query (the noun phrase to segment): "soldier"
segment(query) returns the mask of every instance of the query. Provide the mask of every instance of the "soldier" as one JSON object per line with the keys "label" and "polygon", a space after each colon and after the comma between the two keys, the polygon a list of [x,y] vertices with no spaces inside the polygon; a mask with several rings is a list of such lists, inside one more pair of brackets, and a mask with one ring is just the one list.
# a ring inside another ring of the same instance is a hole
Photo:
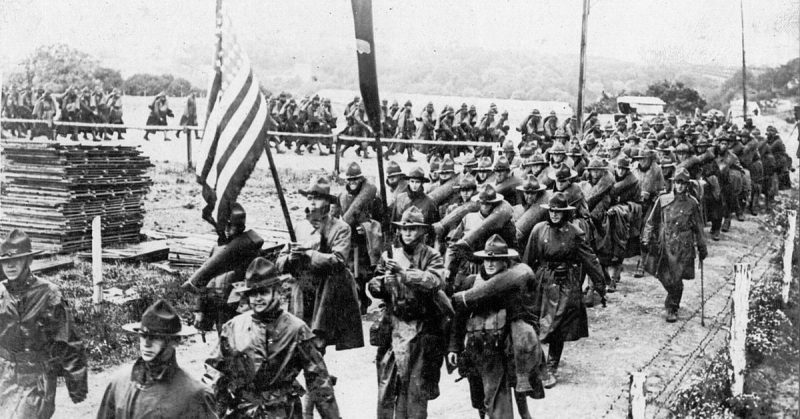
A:
{"label": "soldier", "polygon": [[522,144],[539,143],[544,139],[544,128],[541,119],[541,112],[537,109],[533,109],[531,113],[523,120],[517,130],[521,133],[522,139]]}
{"label": "soldier", "polygon": [[547,366],[549,375],[544,380],[544,388],[552,388],[556,383],[558,369],[563,351],[564,342],[577,340],[588,336],[588,319],[582,296],[583,273],[588,274],[601,298],[601,302],[605,305],[605,280],[603,271],[589,243],[585,240],[583,231],[569,220],[575,208],[569,205],[564,193],[555,193],[545,208],[549,214],[549,220],[538,223],[533,229],[529,237],[522,261],[534,270],[534,275],[542,281],[539,285],[539,299],[534,301],[541,305],[536,310],[539,320],[539,335],[541,342],[549,344]]}
{"label": "soldier", "polygon": [[766,128],[767,138],[767,142],[776,162],[776,172],[778,185],[778,189],[782,190],[791,188],[791,183],[789,175],[792,163],[791,158],[786,151],[785,145],[779,135],[777,129],[771,125]]}
{"label": "soldier", "polygon": [[514,206],[514,221],[516,229],[516,243],[527,243],[528,237],[533,227],[540,222],[547,220],[547,212],[542,206],[549,202],[551,194],[545,185],[540,184],[535,175],[528,175],[524,183],[516,188],[522,195],[523,201],[518,205]]}
{"label": "soldier", "polygon": [[442,315],[436,305],[437,292],[444,288],[444,268],[442,258],[438,252],[425,244],[425,236],[430,226],[424,222],[424,216],[418,208],[411,206],[403,214],[400,220],[394,223],[399,232],[400,246],[393,247],[391,259],[387,253],[383,254],[375,276],[369,283],[370,294],[385,301],[387,306],[384,321],[388,323],[391,330],[390,342],[379,347],[376,362],[378,377],[378,400],[377,417],[381,419],[422,418],[427,417],[427,403],[440,395],[438,386],[445,345]]}
{"label": "soldier", "polygon": [[40,120],[47,121],[47,124],[35,124],[32,129],[31,138],[41,135],[43,135],[49,138],[52,134],[53,121],[59,119],[59,108],[57,102],[52,96],[51,92],[48,90],[43,93],[36,101],[33,111],[34,118]]}
{"label": "soldier", "polygon": [[480,417],[513,418],[512,391],[517,402],[518,412],[523,419],[531,419],[525,396],[540,399],[545,397],[541,377],[544,361],[543,353],[534,329],[535,319],[535,293],[540,288],[528,266],[514,263],[519,256],[517,251],[509,247],[501,237],[495,234],[488,239],[482,251],[477,251],[472,255],[483,264],[479,272],[468,277],[458,286],[453,302],[458,311],[450,334],[448,361],[449,366],[458,366],[460,375],[468,377],[473,408],[478,409]]}
{"label": "soldier", "polygon": [[609,276],[610,282],[607,288],[609,292],[614,292],[621,278],[622,264],[626,256],[630,253],[629,248],[631,241],[637,238],[638,228],[641,224],[643,215],[639,201],[641,197],[639,182],[631,171],[631,161],[626,157],[617,160],[614,166],[614,178],[615,182],[610,193],[611,198],[610,207],[606,214],[610,217],[604,233],[606,244],[602,250],[598,249],[598,255],[602,254],[601,261]]}
{"label": "soldier", "polygon": [[451,233],[461,222],[464,217],[469,213],[478,211],[480,204],[471,199],[475,194],[477,190],[477,184],[473,175],[467,174],[461,177],[453,189],[458,193],[453,202],[449,205],[445,212],[445,216],[438,222],[432,225],[438,243],[441,249],[445,249]]}
{"label": "soldier", "polygon": [[619,141],[615,138],[611,138],[606,141],[604,145],[604,149],[608,154],[607,159],[609,163],[613,165],[621,157],[625,155],[621,153],[622,146]]}
{"label": "soldier", "polygon": [[481,186],[487,184],[493,184],[494,178],[492,175],[493,170],[491,158],[485,156],[480,158],[477,167],[474,168],[472,172],[476,179],[478,186]]}
{"label": "soldier", "polygon": [[[413,139],[416,131],[415,123],[415,119],[412,112],[412,101],[406,101],[402,110],[397,113],[397,126],[394,138],[399,139]],[[390,150],[391,154],[397,153],[402,154],[404,150],[408,151],[407,162],[417,162],[413,157],[413,145],[400,143],[396,143]]]}
{"label": "soldier", "polygon": [[438,172],[441,166],[442,160],[439,156],[434,156],[429,159],[429,176],[430,184],[434,184],[438,182]]}
{"label": "soldier", "polygon": [[729,150],[730,140],[727,136],[722,136],[717,139],[717,155],[715,159],[720,171],[720,188],[726,192],[722,194],[722,213],[723,219],[721,228],[723,232],[729,231],[731,221],[731,217],[735,215],[739,221],[744,221],[743,210],[740,201],[740,197],[743,187],[743,169],[740,164],[738,158]]}
{"label": "soldier", "polygon": [[664,187],[659,193],[659,195],[667,193],[672,190],[672,181],[675,169],[675,164],[673,159],[669,156],[665,156],[659,160],[659,165],[661,168],[664,179]]}
{"label": "soldier", "polygon": [[[184,112],[180,119],[180,124],[185,131],[187,126],[198,126],[197,118],[196,97],[194,92],[191,92],[187,98]],[[176,138],[180,138],[181,131],[176,131]],[[197,132],[195,129],[195,136],[197,136]]]}
{"label": "soldier", "polygon": [[[267,417],[299,419],[304,417],[300,397],[305,392],[296,379],[302,368],[309,398],[317,408],[322,418],[340,418],[333,386],[333,379],[329,374],[317,342],[318,336],[300,319],[281,308],[279,289],[284,279],[273,264],[264,258],[258,257],[248,266],[245,284],[242,290],[249,302],[251,310],[238,315],[224,325],[218,346],[206,362],[207,377],[203,378],[214,389],[219,405],[220,417]],[[307,410],[306,416],[313,413]]]}
{"label": "soldier", "polygon": [[[108,109],[108,122],[111,124],[124,125],[123,116],[123,105],[120,90],[115,88],[108,97],[106,102],[106,106]],[[124,140],[123,134],[127,132],[125,128],[117,128],[112,131],[117,132],[117,140]]]}
{"label": "soldier", "polygon": [[107,419],[137,417],[184,418],[216,418],[216,402],[213,395],[204,384],[190,376],[177,362],[175,349],[181,339],[198,332],[190,326],[182,326],[180,317],[170,303],[162,299],[148,307],[142,315],[141,322],[123,325],[124,330],[139,335],[140,356],[133,365],[132,369],[122,369],[115,375],[107,386],[97,414],[97,419]]}
{"label": "soldier", "polygon": [[[428,103],[421,113],[417,120],[418,121],[417,130],[414,138],[420,140],[433,141],[434,139],[435,122],[434,109],[432,102],[428,102]],[[424,153],[427,153],[429,146],[423,146],[419,149]]]}
{"label": "soldier", "polygon": [[424,192],[423,184],[430,182],[421,167],[417,167],[407,174],[408,186],[407,192],[399,195],[395,201],[391,211],[391,221],[399,221],[406,210],[412,206],[417,207],[422,212],[427,224],[432,224],[438,221],[440,217],[438,208],[431,198]]}
{"label": "soldier", "polygon": [[429,196],[438,207],[440,218],[444,216],[449,205],[454,201],[457,194],[455,187],[458,183],[458,178],[455,174],[455,162],[448,156],[445,157],[438,171],[438,182],[432,184],[432,186],[428,191]]}
{"label": "soldier", "polygon": [[263,244],[263,240],[255,231],[246,229],[246,212],[240,204],[234,203],[231,208],[230,215],[225,228],[225,239],[212,249],[208,259],[182,286],[186,290],[198,294],[194,309],[194,327],[203,332],[212,330],[215,326],[219,334],[222,325],[236,315],[239,303],[236,295],[231,298],[234,283],[243,281],[246,268],[249,264],[258,254]]}
{"label": "soldier", "polygon": [[544,172],[545,174],[544,184],[550,188],[554,186],[554,177],[556,172],[563,167],[572,168],[572,162],[566,154],[566,149],[564,145],[556,142],[552,147],[548,149],[546,155],[549,163]]}
{"label": "soldier", "polygon": [[692,148],[686,143],[679,144],[676,148],[677,165],[675,170],[680,167],[685,167],[693,179],[699,179],[703,181],[702,187],[696,187],[690,182],[689,189],[689,194],[702,203],[701,207],[704,211],[705,217],[711,224],[712,240],[719,241],[723,217],[723,206],[719,167],[716,162],[714,153],[708,149],[709,143],[705,138],[698,140],[695,147],[697,155],[689,157]]}
{"label": "soldier", "polygon": [[355,276],[361,308],[361,313],[365,314],[371,302],[366,293],[366,283],[371,276],[371,271],[377,263],[380,252],[381,240],[378,234],[380,224],[379,220],[383,219],[383,206],[378,196],[377,187],[363,176],[360,166],[355,162],[351,162],[343,176],[347,183],[345,190],[340,193],[338,199],[342,215],[341,219],[351,228],[351,238],[350,253],[347,260],[351,271]]}
{"label": "soldier", "polygon": [[390,160],[387,165],[386,170],[386,175],[387,195],[388,206],[391,207],[398,196],[408,190],[408,185],[406,176],[397,162]]}
{"label": "soldier", "polygon": [[598,154],[601,149],[597,144],[598,144],[597,140],[594,136],[587,133],[585,137],[583,148],[589,156],[594,157]]}
{"label": "soldier", "polygon": [[536,176],[539,183],[547,186],[549,180],[547,171],[545,170],[549,164],[545,159],[544,155],[543,155],[537,151],[523,163],[523,168],[524,170],[523,175],[532,175]]}
{"label": "soldier", "polygon": [[750,133],[758,140],[758,150],[763,163],[763,174],[761,188],[765,197],[765,208],[771,210],[772,201],[777,190],[777,160],[772,151],[771,145],[767,137],[760,137],[760,133],[757,129]]}
{"label": "soldier", "polygon": [[[639,183],[640,195],[638,202],[640,203],[642,208],[641,213],[646,217],[653,205],[657,197],[665,187],[664,177],[661,168],[658,164],[654,164],[656,159],[656,153],[652,150],[642,149],[634,159],[637,163],[631,171]],[[637,266],[634,277],[638,278],[643,276],[644,272],[644,267],[641,259],[637,264]],[[630,243],[635,246],[634,251],[638,249],[638,239]]]}
{"label": "soldier", "polygon": [[58,376],[63,377],[71,400],[75,403],[81,403],[87,396],[87,365],[85,352],[73,326],[70,309],[57,286],[45,280],[36,278],[31,272],[30,266],[33,258],[40,251],[32,251],[30,239],[25,233],[14,228],[0,244],[0,268],[5,279],[0,284],[0,386],[2,393],[0,400],[0,410],[3,416],[11,419],[50,418],[55,410],[55,395]]}
{"label": "soldier", "polygon": [[512,173],[509,162],[505,156],[499,156],[496,161],[493,170],[495,174],[494,187],[496,192],[504,196],[506,201],[513,206],[517,204],[517,198],[516,187],[522,184],[521,180]]}
{"label": "soldier", "polygon": [[658,198],[646,222],[641,238],[643,248],[649,249],[645,267],[647,272],[657,277],[667,292],[665,304],[667,322],[675,322],[678,318],[678,312],[683,291],[683,280],[694,279],[695,245],[701,262],[707,255],[699,202],[688,193],[689,173],[685,168],[678,168],[673,179],[673,191]]}
{"label": "soldier", "polygon": [[[147,125],[167,126],[167,117],[174,117],[173,113],[168,104],[166,94],[165,92],[162,92],[157,95],[149,106],[150,112],[146,124]],[[149,141],[149,134],[155,131],[147,130],[144,136],[145,141]],[[164,141],[171,141],[165,130],[164,135]]]}
{"label": "soldier", "polygon": [[750,132],[743,130],[738,134],[742,142],[738,145],[739,151],[733,150],[740,160],[741,165],[749,172],[749,177],[745,177],[745,180],[749,180],[750,186],[750,194],[746,198],[749,202],[749,210],[752,215],[757,215],[756,210],[761,193],[760,194],[763,175],[763,165],[758,150],[758,142],[753,140]]}

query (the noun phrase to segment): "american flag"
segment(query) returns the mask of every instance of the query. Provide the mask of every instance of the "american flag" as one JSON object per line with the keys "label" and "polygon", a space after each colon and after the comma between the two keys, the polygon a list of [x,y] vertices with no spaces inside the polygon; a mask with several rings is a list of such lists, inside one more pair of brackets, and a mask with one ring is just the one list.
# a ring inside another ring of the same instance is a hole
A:
{"label": "american flag", "polygon": [[203,218],[215,226],[218,234],[222,237],[230,214],[230,208],[237,198],[263,152],[269,122],[266,101],[253,74],[250,60],[238,44],[233,33],[230,19],[220,9],[217,14],[217,44],[214,57],[214,76],[209,90],[207,116],[196,172],[203,189],[203,196],[207,204],[203,211]]}

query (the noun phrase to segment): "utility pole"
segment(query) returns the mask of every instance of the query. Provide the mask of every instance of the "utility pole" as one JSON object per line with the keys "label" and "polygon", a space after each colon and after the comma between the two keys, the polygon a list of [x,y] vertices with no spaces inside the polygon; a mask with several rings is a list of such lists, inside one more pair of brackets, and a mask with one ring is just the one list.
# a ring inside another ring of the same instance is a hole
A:
{"label": "utility pole", "polygon": [[580,61],[578,87],[577,108],[577,118],[578,132],[583,133],[583,97],[584,89],[585,67],[586,43],[589,10],[590,6],[590,0],[583,0],[582,21],[582,27],[580,49]]}
{"label": "utility pole", "polygon": [[746,70],[745,51],[744,28],[743,0],[740,0],[741,31],[742,53],[742,84],[743,106],[743,120],[747,118],[747,102],[746,79]]}

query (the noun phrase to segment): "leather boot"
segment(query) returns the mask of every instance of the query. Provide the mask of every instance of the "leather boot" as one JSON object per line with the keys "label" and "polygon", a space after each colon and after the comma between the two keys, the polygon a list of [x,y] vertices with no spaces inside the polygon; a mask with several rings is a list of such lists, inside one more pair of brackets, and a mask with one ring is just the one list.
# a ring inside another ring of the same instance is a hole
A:
{"label": "leather boot", "polygon": [[675,308],[667,308],[666,322],[671,323],[677,322],[678,318],[677,309]]}
{"label": "leather boot", "polygon": [[731,222],[731,221],[730,217],[727,217],[723,219],[721,230],[723,232],[728,232],[730,228]]}

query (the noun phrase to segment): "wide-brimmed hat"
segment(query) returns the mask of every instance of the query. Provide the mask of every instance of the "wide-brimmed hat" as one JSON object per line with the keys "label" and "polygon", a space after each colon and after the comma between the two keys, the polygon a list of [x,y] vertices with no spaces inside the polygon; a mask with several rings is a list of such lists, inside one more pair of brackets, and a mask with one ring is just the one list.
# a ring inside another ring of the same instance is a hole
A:
{"label": "wide-brimmed hat", "polygon": [[386,170],[386,178],[397,177],[405,177],[405,172],[404,174],[400,166],[396,161],[390,160],[387,165]]}
{"label": "wide-brimmed hat", "polygon": [[469,174],[464,175],[454,187],[455,190],[470,189],[477,190],[477,183],[475,177]]}
{"label": "wide-brimmed hat", "polygon": [[485,156],[479,159],[477,167],[473,171],[480,172],[491,172],[493,171],[492,162],[490,158]]}
{"label": "wide-brimmed hat", "polygon": [[579,146],[575,145],[570,148],[566,154],[571,157],[578,157],[583,155],[581,148]]}
{"label": "wide-brimmed hat", "polygon": [[143,314],[140,322],[126,324],[121,327],[126,331],[144,335],[149,335],[183,337],[199,333],[194,327],[186,325],[182,325],[180,317],[172,305],[164,299],[160,299],[147,308]]}
{"label": "wide-brimmed hat", "polygon": [[642,149],[638,151],[638,153],[634,156],[632,156],[632,159],[637,160],[641,160],[648,159],[652,160],[655,159],[656,155],[656,151],[649,149]]}
{"label": "wide-brimmed hat", "polygon": [[228,219],[228,224],[243,227],[246,225],[246,212],[242,205],[238,203],[233,203],[230,209],[230,213]]}
{"label": "wide-brimmed hat", "polygon": [[663,168],[671,167],[675,167],[676,166],[674,161],[671,157],[667,156],[666,156],[659,160],[659,166]]}
{"label": "wide-brimmed hat", "polygon": [[621,149],[622,147],[620,143],[616,138],[612,138],[606,143],[604,149],[609,150]]}
{"label": "wide-brimmed hat", "polygon": [[569,136],[564,129],[560,128],[557,128],[554,134],[555,139],[556,138],[569,138]]}
{"label": "wide-brimmed hat", "polygon": [[597,144],[597,141],[594,135],[586,135],[584,141],[586,145],[593,145]]}
{"label": "wide-brimmed hat", "polygon": [[415,179],[419,180],[423,183],[431,182],[430,181],[430,180],[425,174],[425,173],[421,167],[415,167],[412,171],[407,174],[406,177],[408,179]]}
{"label": "wide-brimmed hat", "polygon": [[25,232],[18,229],[12,229],[0,245],[0,261],[8,260],[18,258],[35,255],[41,253],[41,251],[32,251],[31,241]]}
{"label": "wide-brimmed hat", "polygon": [[710,146],[710,144],[708,140],[704,138],[700,138],[695,144],[695,148],[706,148]]}
{"label": "wide-brimmed hat", "polygon": [[549,163],[545,159],[543,155],[537,151],[531,156],[523,161],[522,166],[527,167],[539,165],[546,165]]}
{"label": "wide-brimmed hat", "polygon": [[347,180],[354,180],[358,179],[363,178],[362,171],[360,165],[356,162],[351,162],[348,166],[345,172],[342,177]]}
{"label": "wide-brimmed hat", "polygon": [[519,256],[517,251],[509,247],[500,235],[494,233],[486,242],[483,250],[472,253],[475,257],[485,259],[506,259],[515,258]]}
{"label": "wide-brimmed hat", "polygon": [[391,223],[399,227],[429,227],[429,224],[424,222],[424,216],[420,209],[415,206],[411,206],[403,212],[400,221]]}
{"label": "wide-brimmed hat", "polygon": [[553,180],[560,181],[564,181],[572,179],[577,177],[577,172],[571,169],[565,165],[561,165],[561,167],[557,170],[548,174],[548,177]]}
{"label": "wide-brimmed hat", "polygon": [[546,185],[540,184],[536,176],[532,175],[528,175],[522,185],[516,187],[516,191],[517,190],[524,193],[535,193],[543,191],[547,189]]}
{"label": "wide-brimmed hat", "polygon": [[435,156],[429,163],[429,170],[431,174],[437,173],[441,165],[442,161],[438,156]]}
{"label": "wide-brimmed hat", "polygon": [[549,155],[560,154],[566,154],[566,149],[563,144],[559,143],[556,143],[548,149],[547,152]]}
{"label": "wide-brimmed hat", "polygon": [[608,121],[604,127],[604,131],[614,131],[614,127],[610,121],[609,122]]}
{"label": "wide-brimmed hat", "polygon": [[262,257],[257,257],[249,265],[245,273],[245,281],[244,286],[237,290],[242,293],[258,289],[269,288],[279,284],[292,276],[285,274],[280,274],[274,263]]}
{"label": "wide-brimmed hat", "polygon": [[593,158],[585,168],[587,170],[608,170],[608,164],[606,160],[601,158]]}
{"label": "wide-brimmed hat", "polygon": [[478,160],[474,157],[470,157],[464,164],[463,162],[463,167],[466,169],[472,169],[477,167],[478,165]]}
{"label": "wide-brimmed hat", "polygon": [[499,156],[495,162],[493,170],[494,172],[509,171],[510,171],[510,165],[508,159],[504,156]]}
{"label": "wide-brimmed hat", "polygon": [[516,150],[513,143],[512,139],[508,139],[503,142],[502,147],[503,151],[506,152],[515,152]]}
{"label": "wide-brimmed hat", "polygon": [[614,165],[617,168],[622,168],[630,170],[631,166],[631,162],[629,158],[625,157],[624,157],[617,159]]}
{"label": "wide-brimmed hat", "polygon": [[439,174],[448,173],[455,173],[455,163],[451,157],[447,156],[443,159],[443,160],[440,167],[438,171]]}
{"label": "wide-brimmed hat", "polygon": [[689,182],[691,178],[691,177],[688,171],[685,167],[679,167],[676,171],[673,177],[673,182]]}
{"label": "wide-brimmed hat", "polygon": [[532,155],[533,155],[534,151],[532,147],[530,145],[526,144],[525,143],[520,149],[519,153],[521,158],[526,158]]}
{"label": "wide-brimmed hat", "polygon": [[680,143],[675,149],[675,153],[684,153],[688,154],[692,153],[692,147],[685,143]]}
{"label": "wide-brimmed hat", "polygon": [[473,199],[485,204],[492,203],[497,203],[501,202],[504,198],[502,194],[498,194],[495,189],[492,185],[486,184],[482,188],[478,194]]}
{"label": "wide-brimmed hat", "polygon": [[330,202],[334,202],[337,198],[330,193],[331,187],[329,180],[325,177],[319,177],[315,179],[311,179],[309,186],[305,189],[301,189],[299,193],[304,196],[310,198],[320,198],[328,200]]}
{"label": "wide-brimmed hat", "polygon": [[662,140],[656,148],[657,151],[668,152],[672,151],[672,147],[670,144],[669,140]]}
{"label": "wide-brimmed hat", "polygon": [[571,211],[575,209],[575,207],[569,205],[567,198],[565,194],[561,192],[556,192],[551,198],[548,204],[541,205],[542,208],[549,211]]}

